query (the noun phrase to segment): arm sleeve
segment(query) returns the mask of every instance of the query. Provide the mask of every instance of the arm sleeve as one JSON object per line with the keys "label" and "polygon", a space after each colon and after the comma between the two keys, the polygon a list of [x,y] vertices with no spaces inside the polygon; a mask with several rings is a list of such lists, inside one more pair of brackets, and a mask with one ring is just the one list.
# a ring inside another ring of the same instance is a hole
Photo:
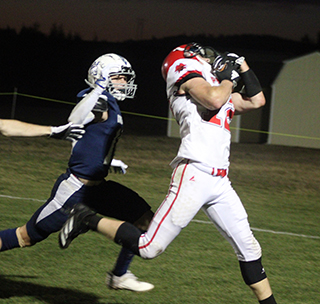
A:
{"label": "arm sleeve", "polygon": [[94,117],[93,113],[91,111],[95,105],[100,95],[103,91],[103,89],[98,86],[94,89],[88,94],[75,106],[70,115],[68,119],[68,121],[73,123],[76,124],[85,124],[91,121]]}
{"label": "arm sleeve", "polygon": [[241,74],[241,77],[245,86],[246,95],[251,98],[263,90],[258,79],[254,72],[250,69],[249,70]]}

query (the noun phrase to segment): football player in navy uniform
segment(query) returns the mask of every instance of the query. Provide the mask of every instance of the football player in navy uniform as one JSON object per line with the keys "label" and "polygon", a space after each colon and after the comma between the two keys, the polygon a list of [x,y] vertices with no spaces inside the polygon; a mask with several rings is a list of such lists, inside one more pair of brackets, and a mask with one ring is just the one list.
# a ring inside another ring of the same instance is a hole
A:
{"label": "football player in navy uniform", "polygon": [[[83,203],[100,214],[130,222],[143,231],[147,229],[149,223],[153,216],[150,206],[134,191],[120,184],[110,180],[105,180],[112,165],[121,173],[125,173],[126,165],[120,161],[113,159],[117,142],[122,132],[123,126],[123,121],[118,102],[128,98],[133,98],[136,92],[135,73],[127,60],[116,54],[110,53],[99,57],[93,63],[89,69],[86,83],[90,86],[78,94],[79,101],[72,111],[68,120],[71,125],[84,125],[85,132],[80,140],[73,141],[71,154],[66,172],[60,175],[54,185],[49,199],[37,210],[26,224],[17,228],[0,231],[0,251],[21,247],[31,246],[45,239],[52,233],[59,231],[67,219],[70,211],[75,204]],[[149,283],[139,281],[128,269],[134,255],[130,250],[122,248],[112,272],[108,273],[106,282],[109,287],[115,289],[124,289],[134,291],[150,291],[154,286]]]}

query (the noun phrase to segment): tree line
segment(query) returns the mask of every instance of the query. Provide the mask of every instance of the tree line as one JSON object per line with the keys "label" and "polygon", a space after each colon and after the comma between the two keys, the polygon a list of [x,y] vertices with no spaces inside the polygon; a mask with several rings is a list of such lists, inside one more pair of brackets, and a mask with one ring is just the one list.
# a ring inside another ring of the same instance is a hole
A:
{"label": "tree line", "polygon": [[[206,35],[188,36],[183,35],[179,36],[139,41],[131,40],[119,43],[114,43],[106,41],[84,41],[79,34],[66,34],[61,26],[54,25],[48,35],[41,32],[39,25],[35,24],[31,27],[23,27],[19,32],[8,27],[0,30],[0,61],[1,71],[0,92],[13,92],[15,87],[22,93],[71,102],[76,102],[76,94],[87,86],[84,82],[89,67],[94,60],[101,55],[110,52],[119,54],[127,58],[132,65],[137,75],[138,90],[134,101],[125,101],[121,107],[123,111],[166,117],[168,113],[168,106],[165,91],[165,84],[160,72],[162,63],[167,54],[176,46],[194,41],[211,46],[220,52],[229,51],[235,52],[245,56],[251,66],[255,71],[267,93],[284,60],[300,56],[314,51],[319,50],[319,43],[314,43],[305,37],[300,41],[292,41],[273,36],[240,35],[215,37]],[[23,105],[27,104],[28,108],[36,107],[43,115],[38,115],[36,122],[53,121],[59,123],[65,120],[71,106],[54,104],[42,101],[25,101],[19,105],[21,110],[17,112],[18,118],[31,121],[35,119],[33,110],[26,110]],[[1,117],[8,116],[10,111],[10,100],[6,97],[0,103]],[[165,128],[165,124],[161,123],[161,133]],[[54,113],[50,117],[49,112]],[[142,121],[141,126],[145,127]]]}

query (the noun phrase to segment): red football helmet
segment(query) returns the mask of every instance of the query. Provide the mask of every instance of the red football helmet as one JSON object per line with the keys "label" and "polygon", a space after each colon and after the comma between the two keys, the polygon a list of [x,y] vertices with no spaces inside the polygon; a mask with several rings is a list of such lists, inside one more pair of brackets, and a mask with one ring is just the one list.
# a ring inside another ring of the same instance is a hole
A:
{"label": "red football helmet", "polygon": [[197,54],[205,58],[209,58],[210,59],[210,63],[211,65],[218,54],[213,48],[209,47],[204,47],[197,43],[193,42],[187,44],[181,45],[172,50],[163,62],[161,69],[161,72],[164,79],[166,81],[168,70],[176,60],[184,58],[196,58]]}

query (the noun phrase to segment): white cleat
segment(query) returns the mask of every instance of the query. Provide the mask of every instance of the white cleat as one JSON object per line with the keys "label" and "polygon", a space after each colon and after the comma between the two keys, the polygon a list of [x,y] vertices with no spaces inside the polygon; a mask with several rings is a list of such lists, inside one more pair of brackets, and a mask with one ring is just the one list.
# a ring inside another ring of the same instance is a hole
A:
{"label": "white cleat", "polygon": [[139,281],[137,277],[129,271],[127,271],[124,275],[120,276],[116,276],[111,273],[108,273],[106,279],[106,283],[109,288],[119,290],[128,290],[136,292],[143,292],[148,291],[154,288],[154,285],[150,284],[151,283],[143,282]]}

